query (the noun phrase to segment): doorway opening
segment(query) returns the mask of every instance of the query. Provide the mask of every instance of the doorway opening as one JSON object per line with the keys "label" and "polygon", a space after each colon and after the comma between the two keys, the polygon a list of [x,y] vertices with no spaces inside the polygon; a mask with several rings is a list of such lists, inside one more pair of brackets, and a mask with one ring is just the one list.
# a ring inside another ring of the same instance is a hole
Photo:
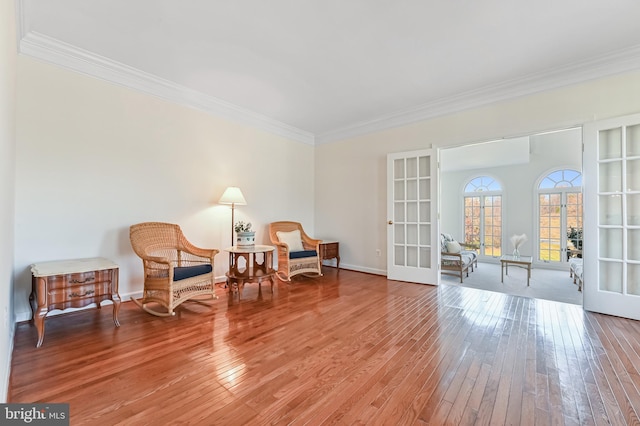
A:
{"label": "doorway opening", "polygon": [[[485,142],[440,149],[439,190],[440,216],[440,233],[452,235],[456,240],[477,248],[479,266],[470,270],[461,283],[452,276],[441,275],[441,283],[469,287],[577,304],[582,304],[582,295],[570,274],[569,261],[582,255],[582,128],[571,128],[522,137]],[[500,258],[513,252],[512,237],[525,234],[526,242],[517,250],[524,256],[530,256],[532,265],[530,285],[527,286],[527,270],[509,267],[503,281]]]}

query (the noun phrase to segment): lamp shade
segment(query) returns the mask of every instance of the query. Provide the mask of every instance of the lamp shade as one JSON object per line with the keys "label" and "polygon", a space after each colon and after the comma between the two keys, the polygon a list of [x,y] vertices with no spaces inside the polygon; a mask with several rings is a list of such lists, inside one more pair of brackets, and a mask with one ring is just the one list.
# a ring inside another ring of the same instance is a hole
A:
{"label": "lamp shade", "polygon": [[218,202],[221,204],[242,205],[247,205],[246,201],[239,187],[228,187],[224,192]]}

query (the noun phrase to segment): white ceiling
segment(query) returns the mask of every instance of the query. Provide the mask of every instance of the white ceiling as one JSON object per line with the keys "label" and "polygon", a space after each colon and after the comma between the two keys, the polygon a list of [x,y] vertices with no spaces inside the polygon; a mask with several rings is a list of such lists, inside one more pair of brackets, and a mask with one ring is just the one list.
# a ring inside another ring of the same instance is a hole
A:
{"label": "white ceiling", "polygon": [[228,0],[19,0],[21,52],[112,81],[215,112],[311,143],[331,140],[427,118],[496,101],[640,68],[640,1],[636,0],[395,0]]}

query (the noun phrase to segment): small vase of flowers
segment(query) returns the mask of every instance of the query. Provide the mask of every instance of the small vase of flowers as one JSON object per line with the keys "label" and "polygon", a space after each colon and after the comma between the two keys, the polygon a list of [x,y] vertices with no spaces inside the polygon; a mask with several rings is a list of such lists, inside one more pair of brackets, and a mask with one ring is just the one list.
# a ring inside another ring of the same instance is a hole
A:
{"label": "small vase of flowers", "polygon": [[514,258],[519,258],[520,256],[520,247],[528,240],[526,234],[523,234],[519,235],[513,235],[510,239],[513,246],[514,246],[513,255]]}
{"label": "small vase of flowers", "polygon": [[251,247],[255,245],[255,231],[251,231],[252,224],[249,222],[246,223],[242,221],[240,221],[235,224],[234,228],[237,234],[236,245],[239,247]]}

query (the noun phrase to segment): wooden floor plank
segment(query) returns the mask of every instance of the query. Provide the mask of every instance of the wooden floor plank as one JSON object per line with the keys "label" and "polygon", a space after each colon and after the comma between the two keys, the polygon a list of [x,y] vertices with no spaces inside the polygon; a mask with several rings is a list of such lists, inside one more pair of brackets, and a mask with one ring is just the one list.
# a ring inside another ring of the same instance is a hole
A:
{"label": "wooden floor plank", "polygon": [[37,334],[32,323],[20,323],[16,327],[8,402],[69,402],[72,424],[219,424],[339,424],[350,425],[425,424],[486,425],[604,424],[623,425],[637,424],[640,411],[640,326],[639,322],[585,312],[575,306],[445,285],[439,287],[391,281],[384,277],[326,267],[323,278],[296,278],[292,283],[277,282],[273,292],[247,283],[241,300],[219,287],[220,299],[181,305],[174,317],[160,318],[149,315],[130,302],[122,303],[119,329],[113,326],[110,309],[79,311],[48,318],[43,347],[35,348]]}

